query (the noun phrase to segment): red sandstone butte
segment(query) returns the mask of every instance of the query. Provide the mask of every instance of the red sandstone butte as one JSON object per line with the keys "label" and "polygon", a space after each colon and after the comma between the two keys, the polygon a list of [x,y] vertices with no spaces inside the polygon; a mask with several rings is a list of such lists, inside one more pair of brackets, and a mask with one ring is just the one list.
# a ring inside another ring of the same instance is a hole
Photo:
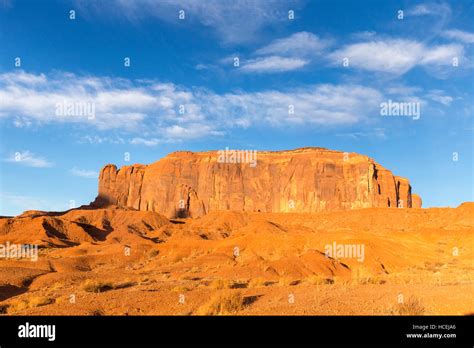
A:
{"label": "red sandstone butte", "polygon": [[302,148],[288,151],[257,151],[257,165],[252,167],[249,163],[219,163],[219,151],[197,152],[175,152],[149,165],[136,164],[118,169],[115,165],[108,164],[100,171],[98,196],[92,205],[102,207],[111,205],[161,213],[168,217],[199,217],[211,211],[223,210],[274,212],[310,212],[378,207],[421,208],[421,197],[412,194],[408,179],[396,176],[367,156],[354,153],[347,153],[320,148]]}

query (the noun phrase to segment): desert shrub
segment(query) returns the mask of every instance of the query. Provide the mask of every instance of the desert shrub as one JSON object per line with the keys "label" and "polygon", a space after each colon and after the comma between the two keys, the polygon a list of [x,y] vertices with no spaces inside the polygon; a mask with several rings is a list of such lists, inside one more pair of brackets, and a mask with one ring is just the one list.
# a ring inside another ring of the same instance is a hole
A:
{"label": "desert shrub", "polygon": [[331,280],[332,280],[332,283],[330,281],[330,284],[335,284],[343,285],[345,286],[350,285],[352,280],[350,278],[338,276],[334,276]]}
{"label": "desert shrub", "polygon": [[209,285],[210,288],[213,289],[218,290],[225,289],[229,288],[230,283],[226,280],[220,279],[213,279]]}
{"label": "desert shrub", "polygon": [[217,293],[205,304],[198,309],[196,313],[198,315],[225,315],[234,314],[242,310],[245,304],[244,299],[239,291],[225,291]]}
{"label": "desert shrub", "polygon": [[384,284],[386,283],[386,279],[382,276],[384,275],[376,274],[365,267],[361,267],[356,269],[355,273],[352,273],[352,277],[353,283],[358,284],[364,285],[367,284],[373,284],[377,285]]}
{"label": "desert shrub", "polygon": [[99,293],[102,292],[113,289],[114,288],[112,283],[108,282],[98,281],[100,280],[94,280],[88,279],[82,283],[82,289],[87,292]]}
{"label": "desert shrub", "polygon": [[255,278],[250,280],[248,284],[248,287],[251,288],[266,286],[267,286],[267,282],[264,278],[258,277],[260,278]]}
{"label": "desert shrub", "polygon": [[247,288],[249,284],[249,282],[244,280],[233,280],[228,283],[228,287],[232,289],[236,289]]}
{"label": "desert shrub", "polygon": [[52,303],[56,301],[53,301],[55,300],[48,297],[40,296],[32,296],[31,298],[18,300],[10,303],[8,307],[4,309],[9,313],[12,313],[24,310],[38,307],[47,305]]}
{"label": "desert shrub", "polygon": [[171,291],[181,293],[186,292],[192,290],[188,287],[183,285],[177,285],[179,286],[175,286]]}
{"label": "desert shrub", "polygon": [[40,296],[37,296],[30,298],[28,302],[29,302],[29,307],[32,308],[46,305],[50,304],[54,302],[54,300],[48,297]]}
{"label": "desert shrub", "polygon": [[417,297],[413,296],[411,296],[405,302],[401,303],[398,304],[396,308],[396,314],[401,315],[406,315],[408,316],[413,315],[421,315],[425,313],[425,308]]}
{"label": "desert shrub", "polygon": [[322,276],[315,274],[313,274],[306,278],[305,281],[311,284],[316,285],[321,285],[330,284],[332,283],[332,279]]}

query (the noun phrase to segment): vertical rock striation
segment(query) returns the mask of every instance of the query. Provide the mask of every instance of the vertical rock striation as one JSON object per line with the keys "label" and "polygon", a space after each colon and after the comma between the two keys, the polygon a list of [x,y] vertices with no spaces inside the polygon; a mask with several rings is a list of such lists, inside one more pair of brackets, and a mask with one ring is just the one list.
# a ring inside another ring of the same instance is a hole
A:
{"label": "vertical rock striation", "polygon": [[101,171],[99,179],[99,193],[93,205],[98,206],[116,205],[146,211],[155,211],[170,217],[198,217],[215,210],[258,211],[267,212],[312,212],[328,210],[339,210],[375,207],[397,207],[404,208],[421,207],[421,197],[412,194],[409,180],[394,175],[368,157],[353,153],[346,153],[319,148],[304,148],[288,151],[263,151],[257,153],[257,166],[246,163],[220,163],[218,151],[200,152],[175,152],[152,164],[125,166],[118,170],[115,165],[106,165]]}

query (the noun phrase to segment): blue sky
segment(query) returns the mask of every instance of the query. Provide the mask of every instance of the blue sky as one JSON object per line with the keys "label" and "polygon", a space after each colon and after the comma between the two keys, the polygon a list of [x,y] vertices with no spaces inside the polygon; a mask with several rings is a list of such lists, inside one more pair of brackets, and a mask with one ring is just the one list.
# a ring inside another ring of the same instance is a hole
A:
{"label": "blue sky", "polygon": [[[260,0],[104,1],[4,1],[0,2],[0,104],[1,139],[0,215],[16,215],[27,209],[62,210],[91,202],[97,193],[97,173],[106,162],[121,165],[153,162],[175,150],[243,149],[274,150],[313,146],[366,154],[397,175],[409,178],[414,191],[422,196],[424,206],[454,206],[473,199],[474,4],[470,1],[443,2],[387,1],[296,1]],[[380,104],[390,101],[420,103],[420,117],[381,116]],[[63,114],[58,106],[73,107],[72,112]],[[89,106],[92,113],[74,107]],[[294,11],[294,19],[289,19],[289,11]],[[131,66],[123,64],[128,56]]]}

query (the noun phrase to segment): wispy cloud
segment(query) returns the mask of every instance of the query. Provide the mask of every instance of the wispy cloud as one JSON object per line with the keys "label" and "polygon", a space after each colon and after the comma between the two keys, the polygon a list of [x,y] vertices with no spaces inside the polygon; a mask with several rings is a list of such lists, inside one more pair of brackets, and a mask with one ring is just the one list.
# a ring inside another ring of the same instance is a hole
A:
{"label": "wispy cloud", "polygon": [[191,139],[200,138],[206,136],[219,136],[225,134],[221,131],[216,130],[213,126],[200,124],[201,123],[191,123],[186,125],[175,125],[165,128],[164,132],[167,139],[178,141],[182,139]]}
{"label": "wispy cloud", "polygon": [[[311,33],[302,31],[304,32],[298,32],[287,37],[274,40],[267,45],[256,50],[253,54],[254,58],[243,61],[241,71],[247,73],[251,72],[260,73],[278,73],[297,70],[311,63],[314,58],[322,54],[330,44],[330,40],[323,40]],[[223,60],[224,64],[228,62],[229,58]]]}
{"label": "wispy cloud", "polygon": [[[17,83],[14,77],[10,76],[7,83],[0,84],[0,97],[7,102],[0,104],[0,116],[15,122],[20,116],[22,120],[39,125],[54,123],[70,123],[88,127],[96,132],[82,137],[78,141],[93,144],[109,143],[154,146],[161,142],[174,142],[205,137],[221,137],[236,128],[246,128],[252,126],[262,126],[283,127],[287,125],[297,125],[342,126],[364,121],[373,116],[381,100],[385,98],[384,93],[375,88],[354,84],[325,84],[305,85],[295,88],[268,89],[252,92],[239,91],[224,93],[219,93],[203,88],[189,88],[153,80],[135,80],[88,76],[87,78],[66,73],[46,77],[48,81],[46,85],[39,83],[25,84],[21,82]],[[55,101],[64,99],[75,101],[90,101],[96,104],[96,114],[93,120],[82,117],[59,117],[54,114]],[[49,166],[49,162],[26,152],[21,156],[27,164],[39,166]],[[119,132],[120,136],[110,135],[111,130]],[[405,91],[405,96],[409,95],[411,91]],[[271,65],[265,67],[270,70]],[[108,134],[101,132],[107,130]]]}
{"label": "wispy cloud", "polygon": [[447,38],[450,39],[457,40],[469,44],[474,43],[474,33],[460,30],[456,29],[451,29],[453,30],[447,30],[443,32],[442,31],[442,36]]}
{"label": "wispy cloud", "polygon": [[39,168],[43,168],[52,167],[53,163],[42,157],[38,156],[34,154],[29,151],[24,151],[20,152],[16,152],[6,159],[7,162],[17,163],[25,166]]}
{"label": "wispy cloud", "polygon": [[[206,27],[212,28],[225,43],[240,43],[249,41],[254,39],[264,26],[288,20],[288,10],[300,8],[304,2],[299,0],[255,0],[251,1],[243,0],[177,0],[139,0],[131,1],[115,0],[99,2],[75,1],[81,10],[96,16],[113,16],[124,17],[134,22],[138,22],[144,18],[151,17],[173,24],[193,23],[197,22]],[[180,10],[184,11],[184,19],[180,20],[178,16]]]}
{"label": "wispy cloud", "polygon": [[261,55],[297,56],[301,57],[304,56],[313,56],[322,53],[330,44],[330,40],[323,40],[312,33],[303,31],[304,32],[298,32],[288,37],[275,40],[268,45],[261,48],[256,51],[256,54]]}
{"label": "wispy cloud", "polygon": [[271,57],[259,58],[255,59],[244,62],[241,68],[244,72],[270,73],[275,72],[281,72],[299,69],[308,64],[309,60],[298,58],[292,58],[276,56],[269,56]]}
{"label": "wispy cloud", "polygon": [[344,133],[340,133],[335,135],[339,137],[351,138],[355,140],[357,140],[363,138],[370,138],[385,139],[387,138],[386,134],[385,129],[381,128],[374,128],[376,129],[365,131],[352,132]]}
{"label": "wispy cloud", "polygon": [[453,102],[454,98],[450,96],[445,94],[446,93],[440,90],[432,90],[428,92],[426,96],[427,98],[442,104],[446,106],[448,106]]}
{"label": "wispy cloud", "polygon": [[423,4],[419,4],[407,10],[407,15],[412,16],[445,16],[451,14],[451,9],[448,3],[425,3]]}
{"label": "wispy cloud", "polygon": [[95,135],[84,135],[86,136],[82,136],[78,139],[78,143],[100,144],[108,143],[109,144],[124,144],[125,142],[124,138],[118,137],[103,136]]}
{"label": "wispy cloud", "polygon": [[417,66],[448,66],[452,65],[452,61],[456,56],[461,62],[464,58],[464,48],[460,45],[452,44],[433,46],[427,46],[419,41],[400,39],[389,39],[385,40],[377,40],[350,44],[333,52],[329,56],[333,65],[338,65],[342,66],[342,62],[345,57],[349,60],[349,66],[369,71],[384,72],[395,74],[403,74]]}
{"label": "wispy cloud", "polygon": [[70,171],[71,174],[79,177],[93,179],[98,178],[99,173],[93,170],[88,170],[82,169],[75,167],[73,167]]}
{"label": "wispy cloud", "polygon": [[292,125],[343,125],[352,124],[367,118],[379,104],[383,98],[381,93],[375,89],[358,85],[342,85],[322,84],[307,86],[285,92],[272,90],[253,93],[243,93],[219,95],[212,96],[211,104],[217,113],[227,115],[229,119],[241,125],[260,125],[267,124],[275,126]]}
{"label": "wispy cloud", "polygon": [[155,138],[146,139],[148,138],[135,137],[129,141],[130,144],[135,145],[136,145],[155,146],[161,143],[163,142],[159,139]]}

